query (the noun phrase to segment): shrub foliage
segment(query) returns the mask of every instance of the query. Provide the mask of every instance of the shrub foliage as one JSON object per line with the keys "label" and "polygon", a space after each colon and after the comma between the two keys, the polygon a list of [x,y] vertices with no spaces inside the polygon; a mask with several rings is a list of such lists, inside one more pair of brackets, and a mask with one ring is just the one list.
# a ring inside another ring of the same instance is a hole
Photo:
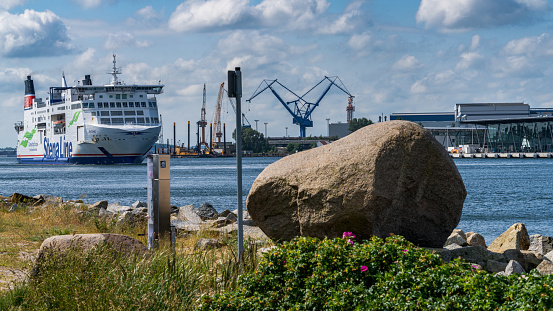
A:
{"label": "shrub foliage", "polygon": [[384,240],[375,237],[362,243],[354,242],[353,234],[345,233],[343,238],[319,240],[315,238],[301,237],[288,242],[266,254],[255,271],[241,276],[236,290],[212,296],[203,296],[200,310],[548,310],[553,308],[553,277],[535,274],[502,276],[489,273],[461,260],[444,263],[439,255],[413,245],[400,236],[392,236]]}

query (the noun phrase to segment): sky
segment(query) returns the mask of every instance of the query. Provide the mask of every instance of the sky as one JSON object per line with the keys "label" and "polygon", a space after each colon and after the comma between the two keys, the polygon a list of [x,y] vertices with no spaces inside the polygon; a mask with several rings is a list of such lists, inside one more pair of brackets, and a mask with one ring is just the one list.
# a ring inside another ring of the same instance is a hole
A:
{"label": "sky", "polygon": [[[292,124],[292,116],[270,91],[266,91],[247,102],[264,80],[277,80],[300,97],[326,77],[338,77],[347,91],[354,96],[355,117],[377,121],[379,116],[402,112],[452,112],[456,103],[479,102],[526,102],[533,108],[553,108],[553,92],[551,87],[553,64],[552,0],[303,0],[190,0],[184,1],[104,0],[0,0],[0,134],[0,147],[15,147],[18,138],[12,124],[23,119],[24,81],[27,75],[33,75],[37,97],[46,98],[49,87],[61,85],[61,74],[65,73],[68,84],[74,85],[88,73],[95,84],[109,84],[112,56],[115,52],[123,73],[120,77],[126,84],[165,84],[164,93],[158,96],[159,111],[162,116],[165,138],[172,138],[174,121],[177,128],[177,141],[186,144],[188,120],[194,125],[200,118],[204,82],[207,90],[207,121],[212,123],[220,84],[227,81],[227,71],[240,66],[243,79],[242,109],[253,128],[269,136],[299,136],[299,126]],[[315,126],[307,129],[307,136],[327,135],[327,123],[346,122],[348,95],[333,85],[311,115]],[[227,124],[227,138],[234,129],[234,113],[225,97],[221,119]],[[326,80],[302,98],[314,104],[328,84]],[[286,101],[295,100],[294,95],[283,88],[276,88],[277,93]],[[195,145],[195,130],[193,126],[191,143]]]}

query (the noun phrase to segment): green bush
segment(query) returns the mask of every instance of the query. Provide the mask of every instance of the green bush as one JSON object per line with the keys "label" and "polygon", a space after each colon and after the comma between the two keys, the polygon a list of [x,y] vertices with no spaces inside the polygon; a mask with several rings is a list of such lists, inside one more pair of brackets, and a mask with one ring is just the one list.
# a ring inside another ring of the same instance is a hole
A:
{"label": "green bush", "polygon": [[345,234],[344,238],[322,240],[305,237],[297,238],[266,254],[255,271],[241,276],[236,290],[212,296],[204,296],[199,310],[496,310],[548,310],[553,308],[552,292],[553,276],[541,276],[537,274],[501,276],[480,270],[470,264],[460,260],[444,263],[439,255],[416,247],[400,236],[392,236],[384,240],[375,237],[362,243],[355,243],[354,238]]}

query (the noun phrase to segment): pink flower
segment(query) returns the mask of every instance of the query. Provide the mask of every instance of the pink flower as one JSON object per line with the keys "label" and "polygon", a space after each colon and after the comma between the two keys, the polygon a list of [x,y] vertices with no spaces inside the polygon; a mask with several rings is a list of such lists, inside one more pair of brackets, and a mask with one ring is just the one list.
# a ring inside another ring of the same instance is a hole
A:
{"label": "pink flower", "polygon": [[363,266],[360,267],[360,271],[362,272],[366,272],[368,269],[368,267],[363,265]]}
{"label": "pink flower", "polygon": [[343,238],[349,237],[351,238],[355,238],[355,235],[351,232],[344,232],[343,234]]}
{"label": "pink flower", "polygon": [[406,252],[405,253],[409,251],[406,249],[402,251]]}
{"label": "pink flower", "polygon": [[353,246],[354,242],[350,239],[348,239],[348,243]]}

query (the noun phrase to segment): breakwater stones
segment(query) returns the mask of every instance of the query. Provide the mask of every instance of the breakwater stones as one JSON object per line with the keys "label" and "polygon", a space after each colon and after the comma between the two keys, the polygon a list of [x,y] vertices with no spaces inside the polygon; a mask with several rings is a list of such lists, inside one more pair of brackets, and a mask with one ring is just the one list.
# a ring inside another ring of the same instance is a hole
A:
{"label": "breakwater stones", "polygon": [[466,193],[462,179],[455,165],[441,144],[432,137],[427,130],[413,123],[405,121],[390,121],[367,126],[331,144],[288,156],[268,166],[257,178],[251,188],[247,201],[247,208],[253,220],[273,240],[287,241],[297,236],[330,237],[340,237],[344,231],[351,231],[364,240],[374,235],[385,238],[391,233],[401,235],[418,246],[441,247],[459,222]]}
{"label": "breakwater stones", "polygon": [[[449,261],[456,258],[460,258],[472,263],[475,268],[505,275],[509,275],[515,273],[521,274],[535,269],[542,275],[549,274],[553,274],[553,238],[537,234],[529,236],[524,224],[520,223],[516,223],[509,228],[497,238],[487,248],[483,237],[476,233],[465,233],[461,230],[454,230],[444,245],[444,248],[433,250],[440,254],[445,261]],[[480,238],[474,239],[469,238],[477,235]]]}

